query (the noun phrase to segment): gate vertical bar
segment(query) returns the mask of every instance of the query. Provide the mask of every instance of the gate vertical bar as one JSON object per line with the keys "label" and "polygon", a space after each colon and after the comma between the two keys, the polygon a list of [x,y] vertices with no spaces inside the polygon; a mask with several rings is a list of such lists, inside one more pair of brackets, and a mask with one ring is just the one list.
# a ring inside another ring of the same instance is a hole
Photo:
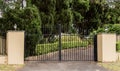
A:
{"label": "gate vertical bar", "polygon": [[59,48],[58,46],[59,50],[59,61],[61,61],[61,24],[58,25],[59,29]]}

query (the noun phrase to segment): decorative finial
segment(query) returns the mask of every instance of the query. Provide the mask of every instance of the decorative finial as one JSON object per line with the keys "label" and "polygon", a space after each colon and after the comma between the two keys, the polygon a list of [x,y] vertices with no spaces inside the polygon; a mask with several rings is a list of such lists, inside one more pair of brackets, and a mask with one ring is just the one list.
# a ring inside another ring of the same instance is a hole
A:
{"label": "decorative finial", "polygon": [[15,23],[14,27],[15,31],[17,29],[17,25]]}
{"label": "decorative finial", "polygon": [[108,29],[106,26],[105,31],[107,34]]}

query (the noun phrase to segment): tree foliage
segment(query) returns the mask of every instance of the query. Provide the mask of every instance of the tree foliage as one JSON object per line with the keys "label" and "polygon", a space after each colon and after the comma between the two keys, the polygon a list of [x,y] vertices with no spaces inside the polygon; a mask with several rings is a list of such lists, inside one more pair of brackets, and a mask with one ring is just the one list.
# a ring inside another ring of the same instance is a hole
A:
{"label": "tree foliage", "polygon": [[[120,17],[120,7],[119,9],[117,3],[115,3],[115,6],[117,7],[113,8],[108,8],[108,12],[106,12],[105,17],[106,18],[106,22],[105,23],[115,24],[116,23],[120,23],[120,19],[119,21]],[[119,3],[119,5],[120,5],[120,4]]]}
{"label": "tree foliage", "polygon": [[[31,3],[36,5],[38,7],[40,14],[41,17],[42,15],[41,19],[42,17],[42,28],[43,26],[47,27],[51,27],[49,28],[54,27],[56,27],[58,23],[59,24],[62,24],[62,32],[70,32],[68,33],[72,32],[72,31],[71,27],[72,29],[75,25],[78,26],[78,25],[81,26],[80,23],[81,25],[81,20],[82,20],[85,14],[89,9],[89,0],[31,0]],[[53,30],[52,30],[53,32],[55,31]]]}
{"label": "tree foliage", "polygon": [[38,31],[40,31],[41,23],[41,19],[39,15],[39,13],[37,9],[37,7],[33,6],[29,7],[26,7],[28,8],[22,9],[22,10],[18,8],[14,9],[6,9],[8,10],[4,12],[3,18],[0,19],[1,27],[2,27],[1,30],[4,31],[10,30],[14,30],[14,26],[13,28],[14,24],[17,24],[18,28],[17,26],[17,30],[25,30],[27,32],[34,33]]}
{"label": "tree foliage", "polygon": [[[49,39],[53,37],[54,39],[55,34],[58,33],[58,24],[61,24],[62,26],[62,33],[77,33],[81,35],[89,35],[92,30],[97,29],[99,28],[97,27],[103,27],[104,24],[113,24],[120,23],[120,2],[118,1],[111,4],[116,7],[110,7],[110,5],[111,3],[107,3],[103,0],[96,0],[95,2],[91,2],[88,0],[26,0],[27,2],[27,7],[23,9],[22,7],[21,9],[21,2],[18,2],[22,0],[20,0],[14,4],[12,4],[16,7],[13,9],[9,8],[9,5],[3,3],[3,0],[0,0],[0,9],[4,12],[3,17],[4,18],[0,18],[0,30],[0,35],[6,36],[5,35],[5,34],[1,32],[5,32],[9,30],[14,30],[14,25],[17,24],[17,30],[25,30],[26,32],[26,42],[27,48],[29,48],[31,50],[26,52],[32,55],[33,54],[34,54],[35,48],[37,43],[42,39],[44,42],[44,39]],[[113,31],[117,29],[113,27]],[[33,53],[30,53],[30,52],[32,49]],[[50,34],[48,35],[46,37],[46,34]],[[103,31],[103,28],[102,30],[99,31]],[[28,34],[33,34],[31,35]],[[117,28],[119,28],[118,26]]]}
{"label": "tree foliage", "polygon": [[[68,32],[71,32],[71,29],[73,21],[73,14],[71,9],[72,1],[73,0],[60,0],[57,2],[56,9],[56,15],[55,19],[56,17],[56,22],[57,24],[61,24],[62,26],[62,32],[65,32],[63,33],[67,32],[66,33]],[[67,26],[67,27],[66,28],[66,26]]]}
{"label": "tree foliage", "polygon": [[[56,28],[58,24],[62,24],[62,32],[65,33],[72,33],[74,31],[78,32],[80,34],[89,34],[93,29],[97,29],[100,25],[102,27],[103,24],[111,24],[120,23],[120,10],[119,5],[120,7],[120,3],[119,1],[111,3],[107,2],[104,1],[106,0],[100,0],[102,1],[96,0],[95,2],[91,2],[88,0],[27,0],[27,5],[28,7],[34,5],[37,7],[39,13],[38,14],[39,18],[40,16],[41,24],[41,28],[42,34],[52,34],[57,32],[57,30]],[[115,5],[115,8],[108,7],[112,4]],[[44,30],[45,28],[47,31],[47,32]],[[16,21],[13,22],[17,22],[17,19]],[[22,13],[21,10],[20,12]]]}
{"label": "tree foliage", "polygon": [[84,32],[86,28],[87,24],[86,26],[86,21],[85,16],[87,12],[88,11],[89,11],[90,4],[89,6],[89,0],[74,0],[73,2],[73,6],[72,9],[73,7],[74,20],[73,19],[75,27],[79,28],[78,29],[79,34],[84,34]]}
{"label": "tree foliage", "polygon": [[[25,41],[26,49],[29,51],[25,52],[29,54],[34,54],[34,48],[35,50],[36,44],[40,41],[41,33],[41,17],[40,17],[38,8],[34,5],[30,5],[27,7],[23,9],[22,10],[20,5],[16,3],[15,8],[8,8],[10,7],[5,8],[4,15],[3,13],[3,18],[0,19],[0,35],[4,36],[7,35],[3,32],[7,32],[9,30],[15,30],[14,28],[15,23],[17,25],[17,29],[16,30],[23,31],[21,30],[25,31],[25,39],[26,43]],[[33,52],[29,52],[32,50]]]}
{"label": "tree foliage", "polygon": [[[40,15],[38,16],[41,16],[41,21],[42,19],[41,23],[42,21],[41,27],[42,25],[42,33],[45,34],[51,34],[53,29],[51,28],[53,27],[55,22],[55,17],[54,19],[55,15],[56,1],[57,0],[31,0],[31,3],[37,6],[39,10]],[[45,29],[49,32],[45,32],[44,30]]]}

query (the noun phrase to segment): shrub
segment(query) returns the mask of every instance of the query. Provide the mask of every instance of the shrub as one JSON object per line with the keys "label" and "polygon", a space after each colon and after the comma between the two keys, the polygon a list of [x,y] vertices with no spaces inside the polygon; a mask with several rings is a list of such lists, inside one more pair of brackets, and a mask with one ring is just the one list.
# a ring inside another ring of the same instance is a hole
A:
{"label": "shrub", "polygon": [[58,43],[49,43],[45,44],[38,44],[36,48],[36,54],[39,55],[44,54],[58,50]]}
{"label": "shrub", "polygon": [[78,47],[85,47],[89,44],[88,43],[87,41],[80,41],[82,42],[78,41],[73,41],[71,42],[63,42],[62,45],[62,49],[65,49]]}
{"label": "shrub", "polygon": [[[38,55],[45,54],[56,51],[58,50],[58,46],[59,46],[57,42],[56,43],[52,43],[42,44],[38,44],[36,47],[36,52],[34,52]],[[62,49],[66,49],[80,47],[85,47],[89,44],[88,43],[87,41],[72,41],[70,42],[62,42]]]}
{"label": "shrub", "polygon": [[62,38],[61,36],[61,40],[62,42],[69,41],[81,41],[81,38],[77,35],[73,34],[75,35],[67,34],[63,34]]}
{"label": "shrub", "polygon": [[116,51],[119,52],[120,52],[120,42],[117,42],[116,45]]}
{"label": "shrub", "polygon": [[[91,38],[92,37],[97,34],[100,33],[113,33],[120,34],[120,24],[105,24],[103,27],[99,28],[98,29],[93,31],[93,32],[90,33]],[[108,29],[109,30],[105,31],[106,27]]]}
{"label": "shrub", "polygon": [[108,32],[113,33],[120,34],[120,24],[114,24],[113,26],[109,28]]}

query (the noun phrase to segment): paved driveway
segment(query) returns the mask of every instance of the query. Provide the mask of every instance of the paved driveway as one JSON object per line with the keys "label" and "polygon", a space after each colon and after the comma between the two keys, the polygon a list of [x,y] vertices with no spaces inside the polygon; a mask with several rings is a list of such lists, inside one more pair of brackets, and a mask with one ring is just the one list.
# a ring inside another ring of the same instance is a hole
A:
{"label": "paved driveway", "polygon": [[25,68],[24,66],[22,69],[18,70],[19,71],[111,71],[99,66],[94,62],[90,62],[84,61],[86,62],[80,61],[75,61],[61,62],[56,62],[58,61],[54,62],[53,61],[51,62],[26,62]]}

